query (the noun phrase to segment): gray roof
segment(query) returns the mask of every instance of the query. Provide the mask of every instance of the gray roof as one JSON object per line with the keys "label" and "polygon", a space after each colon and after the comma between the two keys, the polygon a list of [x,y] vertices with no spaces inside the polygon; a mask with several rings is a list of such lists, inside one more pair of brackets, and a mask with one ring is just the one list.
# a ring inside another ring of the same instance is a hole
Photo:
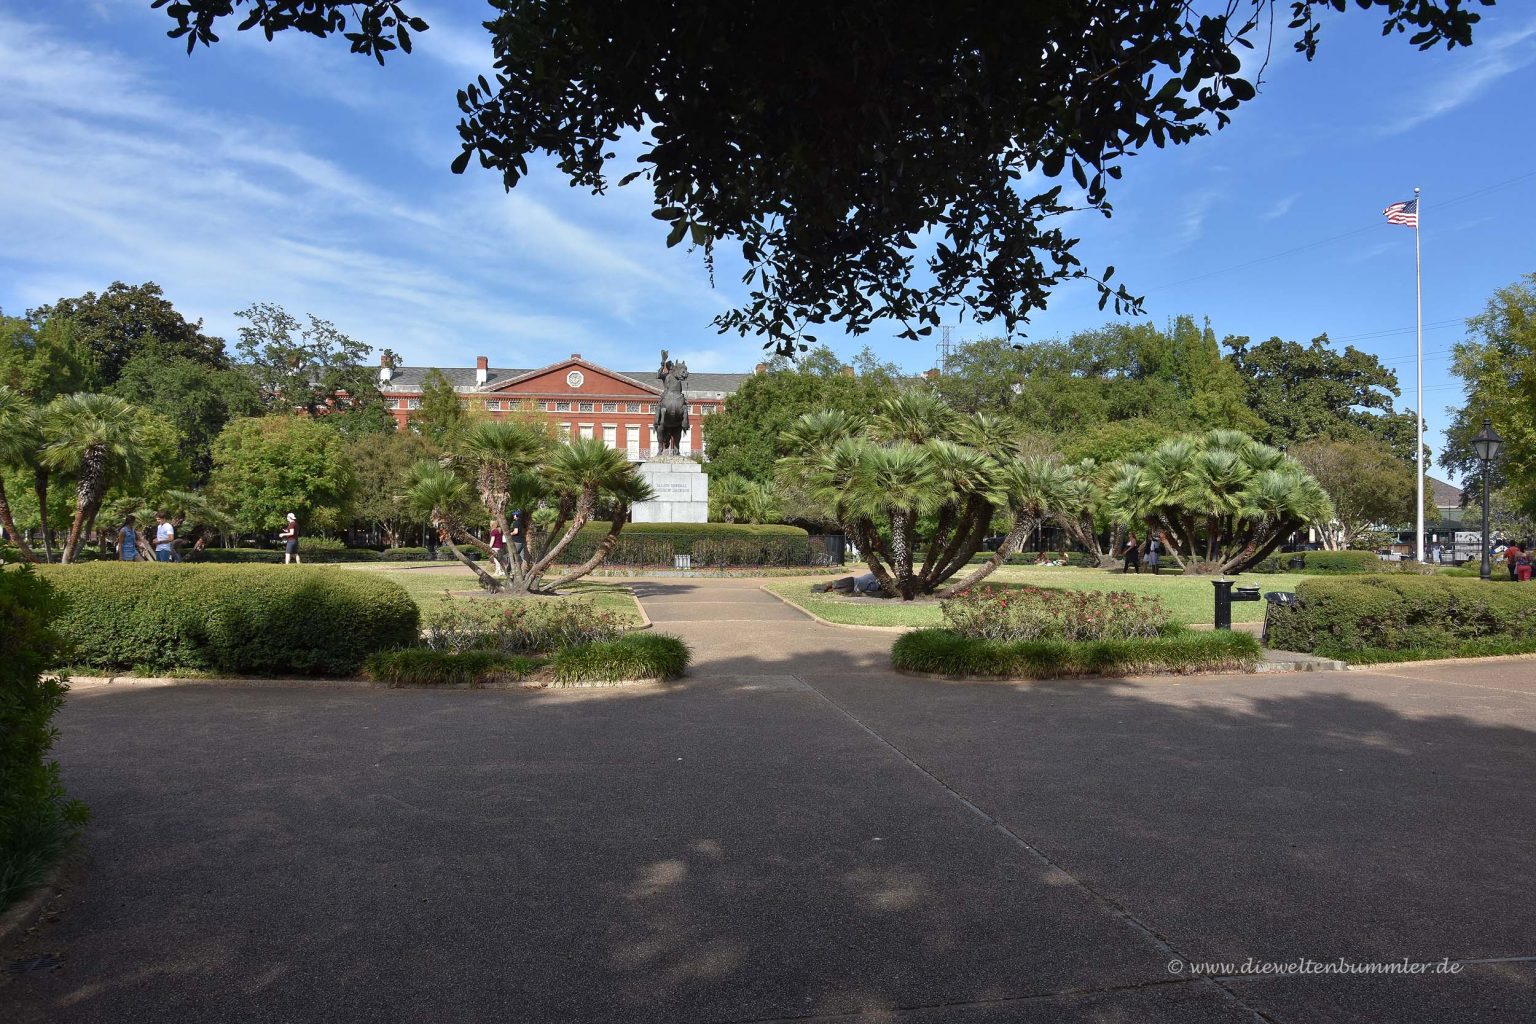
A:
{"label": "gray roof", "polygon": [[[528,368],[489,368],[486,385],[477,384],[476,367],[436,367],[455,389],[465,393],[489,392],[528,374],[552,370],[565,364],[561,362],[544,367]],[[691,372],[684,386],[689,397],[708,398],[724,398],[735,392],[752,373],[719,373]],[[434,368],[425,366],[401,366],[396,368],[390,381],[382,386],[386,391],[406,393],[419,391],[427,374]],[[655,388],[656,370],[632,371],[599,369],[628,378],[643,387]],[[585,363],[595,367],[599,364]]]}
{"label": "gray roof", "polygon": [[1426,485],[1432,489],[1432,502],[1435,507],[1441,509],[1460,508],[1462,500],[1462,490],[1449,483],[1426,475]]}

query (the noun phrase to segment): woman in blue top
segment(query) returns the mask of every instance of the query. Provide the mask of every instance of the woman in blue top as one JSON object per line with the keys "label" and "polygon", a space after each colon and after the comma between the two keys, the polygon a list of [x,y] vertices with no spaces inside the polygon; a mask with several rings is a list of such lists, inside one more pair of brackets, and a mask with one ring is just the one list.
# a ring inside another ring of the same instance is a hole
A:
{"label": "woman in blue top", "polygon": [[126,518],[118,533],[116,548],[120,560],[127,561],[136,561],[138,557],[138,540],[133,517]]}

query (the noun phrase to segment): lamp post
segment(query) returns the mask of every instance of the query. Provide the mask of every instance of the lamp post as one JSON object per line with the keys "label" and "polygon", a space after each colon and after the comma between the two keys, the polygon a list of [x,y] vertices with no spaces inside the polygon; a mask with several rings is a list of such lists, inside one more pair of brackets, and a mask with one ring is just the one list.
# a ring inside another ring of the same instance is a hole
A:
{"label": "lamp post", "polygon": [[1491,420],[1485,417],[1481,431],[1471,441],[1482,466],[1482,551],[1480,575],[1483,580],[1491,580],[1491,567],[1489,533],[1489,471],[1491,462],[1500,454],[1503,439],[1491,428]]}

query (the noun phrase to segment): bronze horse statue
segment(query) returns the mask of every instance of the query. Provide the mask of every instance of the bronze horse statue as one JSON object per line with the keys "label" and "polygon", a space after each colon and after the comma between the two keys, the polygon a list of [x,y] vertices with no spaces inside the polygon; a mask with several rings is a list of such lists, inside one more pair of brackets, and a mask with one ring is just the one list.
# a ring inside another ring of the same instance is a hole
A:
{"label": "bronze horse statue", "polygon": [[683,382],[689,377],[686,362],[674,363],[669,360],[667,351],[663,349],[658,377],[663,383],[663,393],[658,404],[653,428],[659,454],[680,455],[682,437],[689,429],[687,399],[683,389]]}

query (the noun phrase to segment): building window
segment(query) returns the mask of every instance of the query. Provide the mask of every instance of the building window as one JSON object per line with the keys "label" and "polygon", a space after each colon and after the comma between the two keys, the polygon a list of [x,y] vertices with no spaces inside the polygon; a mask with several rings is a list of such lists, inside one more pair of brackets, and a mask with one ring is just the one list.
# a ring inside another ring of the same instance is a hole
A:
{"label": "building window", "polygon": [[502,407],[501,401],[497,400],[486,400],[486,409],[489,411],[501,411]]}
{"label": "building window", "polygon": [[613,413],[618,411],[618,403],[614,402],[604,402],[602,405],[602,412],[609,413]]}
{"label": "building window", "polygon": [[554,403],[554,411],[561,412],[570,412],[571,403],[567,401],[558,401]]}
{"label": "building window", "polygon": [[594,424],[581,424],[579,427],[579,436],[583,439],[593,439],[594,435]]}
{"label": "building window", "polygon": [[561,423],[557,425],[560,437],[564,440],[569,440],[571,436],[571,426],[566,423]]}
{"label": "building window", "polygon": [[594,411],[594,406],[592,402],[578,402],[578,412],[585,412],[589,413]]}
{"label": "building window", "polygon": [[635,402],[626,403],[626,412],[631,413],[638,413],[642,412],[642,407],[641,403]]}
{"label": "building window", "polygon": [[410,410],[418,410],[420,407],[420,400],[415,398],[407,400],[407,408]]}

